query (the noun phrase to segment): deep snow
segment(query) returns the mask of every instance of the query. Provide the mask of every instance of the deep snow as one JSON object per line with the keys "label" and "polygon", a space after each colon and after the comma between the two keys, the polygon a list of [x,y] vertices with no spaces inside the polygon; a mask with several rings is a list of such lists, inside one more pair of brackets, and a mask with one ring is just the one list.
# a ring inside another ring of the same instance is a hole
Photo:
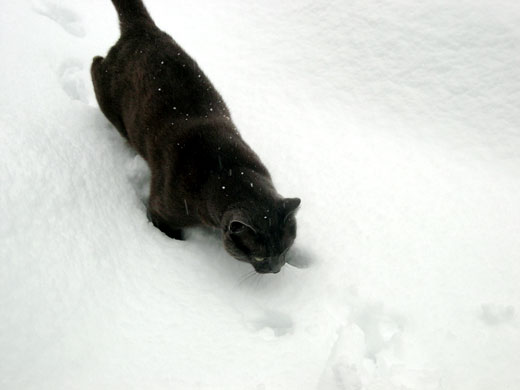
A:
{"label": "deep snow", "polygon": [[148,0],[146,5],[159,26],[171,34],[201,65],[225,98],[242,133],[271,170],[280,193],[303,199],[298,219],[300,232],[292,256],[294,264],[278,275],[249,276],[250,267],[228,257],[215,234],[195,228],[186,242],[171,241],[148,223],[145,214],[147,172],[144,162],[130,149],[98,110],[88,72],[92,56],[105,54],[118,37],[116,15],[109,0],[63,0],[3,1],[0,16],[0,129],[0,388],[5,389],[358,389],[377,390],[408,389],[517,389],[520,382],[520,331],[519,327],[520,277],[520,4],[515,0],[411,1],[274,1]]}

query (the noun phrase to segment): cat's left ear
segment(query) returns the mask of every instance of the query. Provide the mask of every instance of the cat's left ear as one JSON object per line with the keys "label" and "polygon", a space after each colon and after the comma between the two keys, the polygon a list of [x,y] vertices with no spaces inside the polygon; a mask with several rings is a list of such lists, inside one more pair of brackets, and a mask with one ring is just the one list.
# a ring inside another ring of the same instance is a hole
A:
{"label": "cat's left ear", "polygon": [[282,200],[282,209],[285,211],[286,215],[289,215],[297,210],[301,203],[301,199],[299,198],[286,198]]}

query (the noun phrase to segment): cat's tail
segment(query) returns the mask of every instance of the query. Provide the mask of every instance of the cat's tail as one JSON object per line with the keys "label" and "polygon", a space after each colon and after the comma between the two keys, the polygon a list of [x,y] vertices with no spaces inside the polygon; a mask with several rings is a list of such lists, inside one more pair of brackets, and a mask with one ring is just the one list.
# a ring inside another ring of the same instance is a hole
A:
{"label": "cat's tail", "polygon": [[119,17],[121,34],[123,34],[129,31],[151,26],[156,27],[146,8],[142,0],[112,0],[112,2],[115,7]]}

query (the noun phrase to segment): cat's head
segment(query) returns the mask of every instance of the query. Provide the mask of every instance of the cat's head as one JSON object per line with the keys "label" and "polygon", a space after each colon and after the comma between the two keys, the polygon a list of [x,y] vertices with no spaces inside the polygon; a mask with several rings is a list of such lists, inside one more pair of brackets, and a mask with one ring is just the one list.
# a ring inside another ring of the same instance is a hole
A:
{"label": "cat's head", "polygon": [[250,263],[258,273],[277,273],[285,263],[285,255],[293,243],[296,237],[296,222],[295,215],[300,203],[300,198],[284,198],[262,205],[256,204],[242,204],[227,211],[222,220],[223,239],[226,250],[236,259]]}

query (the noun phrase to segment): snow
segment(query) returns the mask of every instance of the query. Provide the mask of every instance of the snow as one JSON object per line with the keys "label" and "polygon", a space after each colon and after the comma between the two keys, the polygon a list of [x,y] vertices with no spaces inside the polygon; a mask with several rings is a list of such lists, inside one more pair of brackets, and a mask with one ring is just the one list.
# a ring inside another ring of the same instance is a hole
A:
{"label": "snow", "polygon": [[145,162],[132,151],[97,108],[89,76],[91,57],[105,54],[118,37],[117,17],[109,0],[2,1],[1,31],[0,122],[0,385],[1,389],[361,389],[372,390],[413,389],[516,389],[520,380],[520,330],[519,325],[520,271],[520,4],[515,0],[476,0],[421,2],[406,0],[242,2],[147,0],[150,13],[196,59],[224,96],[242,133],[269,168],[282,195],[302,197],[297,241],[291,255],[291,264],[275,275],[255,275],[251,267],[227,256],[216,233],[194,228],[183,243],[169,239],[147,222],[145,206],[149,176]]}

